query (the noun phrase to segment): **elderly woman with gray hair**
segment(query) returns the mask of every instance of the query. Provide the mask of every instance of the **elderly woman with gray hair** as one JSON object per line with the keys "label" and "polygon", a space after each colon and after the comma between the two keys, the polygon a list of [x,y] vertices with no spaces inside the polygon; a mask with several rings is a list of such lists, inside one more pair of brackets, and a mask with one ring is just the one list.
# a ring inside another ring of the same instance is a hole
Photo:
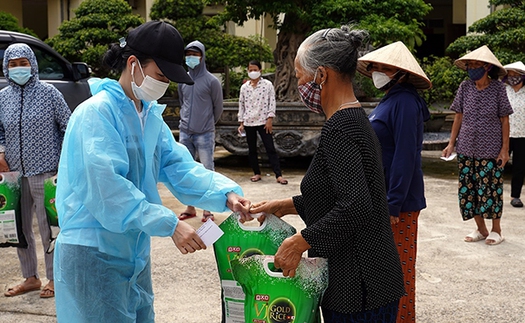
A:
{"label": "elderly woman with gray hair", "polygon": [[365,112],[356,98],[352,84],[355,75],[359,48],[367,36],[366,32],[345,27],[321,30],[308,37],[300,46],[295,61],[296,76],[302,101],[312,111],[326,115],[317,150],[301,184],[301,194],[290,198],[260,202],[253,205],[251,213],[272,213],[279,217],[289,214],[299,214],[306,225],[305,229],[284,241],[276,253],[274,265],[282,269],[284,276],[293,276],[304,251],[311,257],[323,257],[328,259],[329,269],[329,285],[323,297],[321,306],[325,323],[336,322],[395,322],[400,298],[404,295],[403,274],[390,226],[385,184],[381,162],[380,145]]}

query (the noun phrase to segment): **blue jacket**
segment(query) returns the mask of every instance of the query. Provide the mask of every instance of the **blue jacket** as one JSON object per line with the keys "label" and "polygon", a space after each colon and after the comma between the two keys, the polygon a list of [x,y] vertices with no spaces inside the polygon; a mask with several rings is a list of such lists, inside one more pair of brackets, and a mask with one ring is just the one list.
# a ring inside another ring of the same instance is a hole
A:
{"label": "blue jacket", "polygon": [[221,83],[216,77],[207,70],[205,59],[205,49],[203,44],[198,41],[194,41],[186,46],[186,48],[195,47],[201,51],[202,55],[201,62],[193,69],[189,69],[189,74],[194,81],[194,85],[178,84],[178,90],[181,107],[179,129],[184,132],[190,134],[201,134],[215,131],[215,124],[219,119],[223,111],[223,96]]}
{"label": "blue jacket", "polygon": [[56,203],[61,231],[58,242],[95,247],[101,252],[133,261],[137,257],[147,259],[150,253],[149,246],[150,236],[172,236],[179,220],[174,212],[163,206],[156,184],[162,182],[184,204],[219,212],[226,212],[226,193],[233,191],[242,196],[242,190],[235,182],[218,173],[206,170],[200,163],[195,162],[186,148],[176,142],[169,127],[165,124],[161,116],[165,106],[152,102],[143,102],[145,118],[143,130],[134,103],[125,95],[118,81],[93,79],[89,82],[94,96],[80,104],[73,114],[65,136],[58,174]]}
{"label": "blue jacket", "polygon": [[430,116],[426,103],[419,95],[413,85],[405,82],[394,86],[383,98],[370,115],[369,119],[381,145],[382,151],[382,160],[386,183],[389,211],[391,216],[399,216],[400,212],[418,211],[426,207],[424,191],[423,173],[421,167],[421,157],[424,123]]}
{"label": "blue jacket", "polygon": [[[4,54],[3,69],[8,85],[0,91],[0,145],[5,146],[5,157],[11,171],[20,171],[23,176],[27,177],[57,170],[62,142],[71,112],[61,93],[54,86],[39,80],[37,59],[30,47],[25,44],[13,44],[8,47]],[[27,58],[31,65],[31,77],[25,85],[21,86],[9,78],[8,63],[10,59]]]}

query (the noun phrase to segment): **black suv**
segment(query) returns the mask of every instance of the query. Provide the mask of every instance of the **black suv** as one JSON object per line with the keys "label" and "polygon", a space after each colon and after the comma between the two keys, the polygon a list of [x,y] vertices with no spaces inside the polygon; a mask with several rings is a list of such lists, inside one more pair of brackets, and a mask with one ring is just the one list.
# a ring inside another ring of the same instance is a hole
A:
{"label": "black suv", "polygon": [[0,89],[7,85],[2,66],[5,49],[10,45],[14,43],[24,43],[30,46],[36,55],[39,67],[39,79],[53,85],[62,93],[71,110],[86,99],[91,96],[90,90],[87,80],[90,74],[87,64],[83,63],[70,63],[48,45],[42,41],[32,36],[26,34],[10,31],[0,30]]}

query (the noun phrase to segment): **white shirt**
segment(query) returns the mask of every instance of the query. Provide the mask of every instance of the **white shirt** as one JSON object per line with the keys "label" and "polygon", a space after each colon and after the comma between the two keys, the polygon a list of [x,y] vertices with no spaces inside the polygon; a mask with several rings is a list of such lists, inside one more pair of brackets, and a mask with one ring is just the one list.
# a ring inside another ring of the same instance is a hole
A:
{"label": "white shirt", "polygon": [[509,101],[514,111],[514,113],[509,116],[510,130],[510,137],[515,138],[525,138],[525,86],[523,86],[516,92],[510,85],[506,84],[506,89]]}
{"label": "white shirt", "polygon": [[243,122],[244,126],[258,126],[266,124],[266,120],[271,117],[275,117],[276,106],[275,93],[273,85],[271,82],[265,79],[261,78],[254,88],[251,84],[251,81],[248,81],[242,85],[240,91],[239,104],[238,121]]}

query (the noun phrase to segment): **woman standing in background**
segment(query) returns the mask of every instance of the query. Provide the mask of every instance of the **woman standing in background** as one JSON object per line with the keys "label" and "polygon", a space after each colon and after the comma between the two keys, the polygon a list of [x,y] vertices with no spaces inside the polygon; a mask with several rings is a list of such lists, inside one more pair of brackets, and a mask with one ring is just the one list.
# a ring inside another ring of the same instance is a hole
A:
{"label": "woman standing in background", "polygon": [[[455,65],[467,71],[470,79],[463,81],[460,85],[450,109],[456,112],[451,131],[449,143],[442,153],[442,157],[449,157],[454,151],[456,145],[459,172],[459,189],[458,194],[460,210],[464,221],[474,219],[476,223],[476,229],[465,237],[464,242],[476,242],[484,239],[487,245],[497,245],[504,240],[501,234],[501,219],[503,207],[503,170],[509,159],[509,115],[513,113],[504,84],[496,80],[500,76],[504,76],[506,71],[488,47],[484,45],[455,61]],[[490,233],[485,223],[485,219],[492,219],[492,228]]]}
{"label": "woman standing in background", "polygon": [[523,203],[520,199],[525,173],[525,88],[523,87],[525,80],[525,65],[520,61],[503,66],[507,72],[507,75],[504,79],[506,86],[507,95],[514,112],[509,118],[510,130],[510,147],[509,154],[512,153],[512,168],[511,191],[511,199],[510,204],[514,207],[523,207]]}
{"label": "woman standing in background", "polygon": [[421,157],[424,123],[430,116],[426,103],[417,92],[418,89],[428,89],[433,85],[403,42],[395,42],[359,58],[358,71],[367,76],[372,78],[375,86],[386,93],[378,105],[368,117],[381,145],[383,168],[384,169],[391,226],[403,269],[406,294],[400,301],[399,310],[396,322],[415,322],[416,315],[415,308],[416,297],[415,288],[418,224],[419,212],[426,207]]}

